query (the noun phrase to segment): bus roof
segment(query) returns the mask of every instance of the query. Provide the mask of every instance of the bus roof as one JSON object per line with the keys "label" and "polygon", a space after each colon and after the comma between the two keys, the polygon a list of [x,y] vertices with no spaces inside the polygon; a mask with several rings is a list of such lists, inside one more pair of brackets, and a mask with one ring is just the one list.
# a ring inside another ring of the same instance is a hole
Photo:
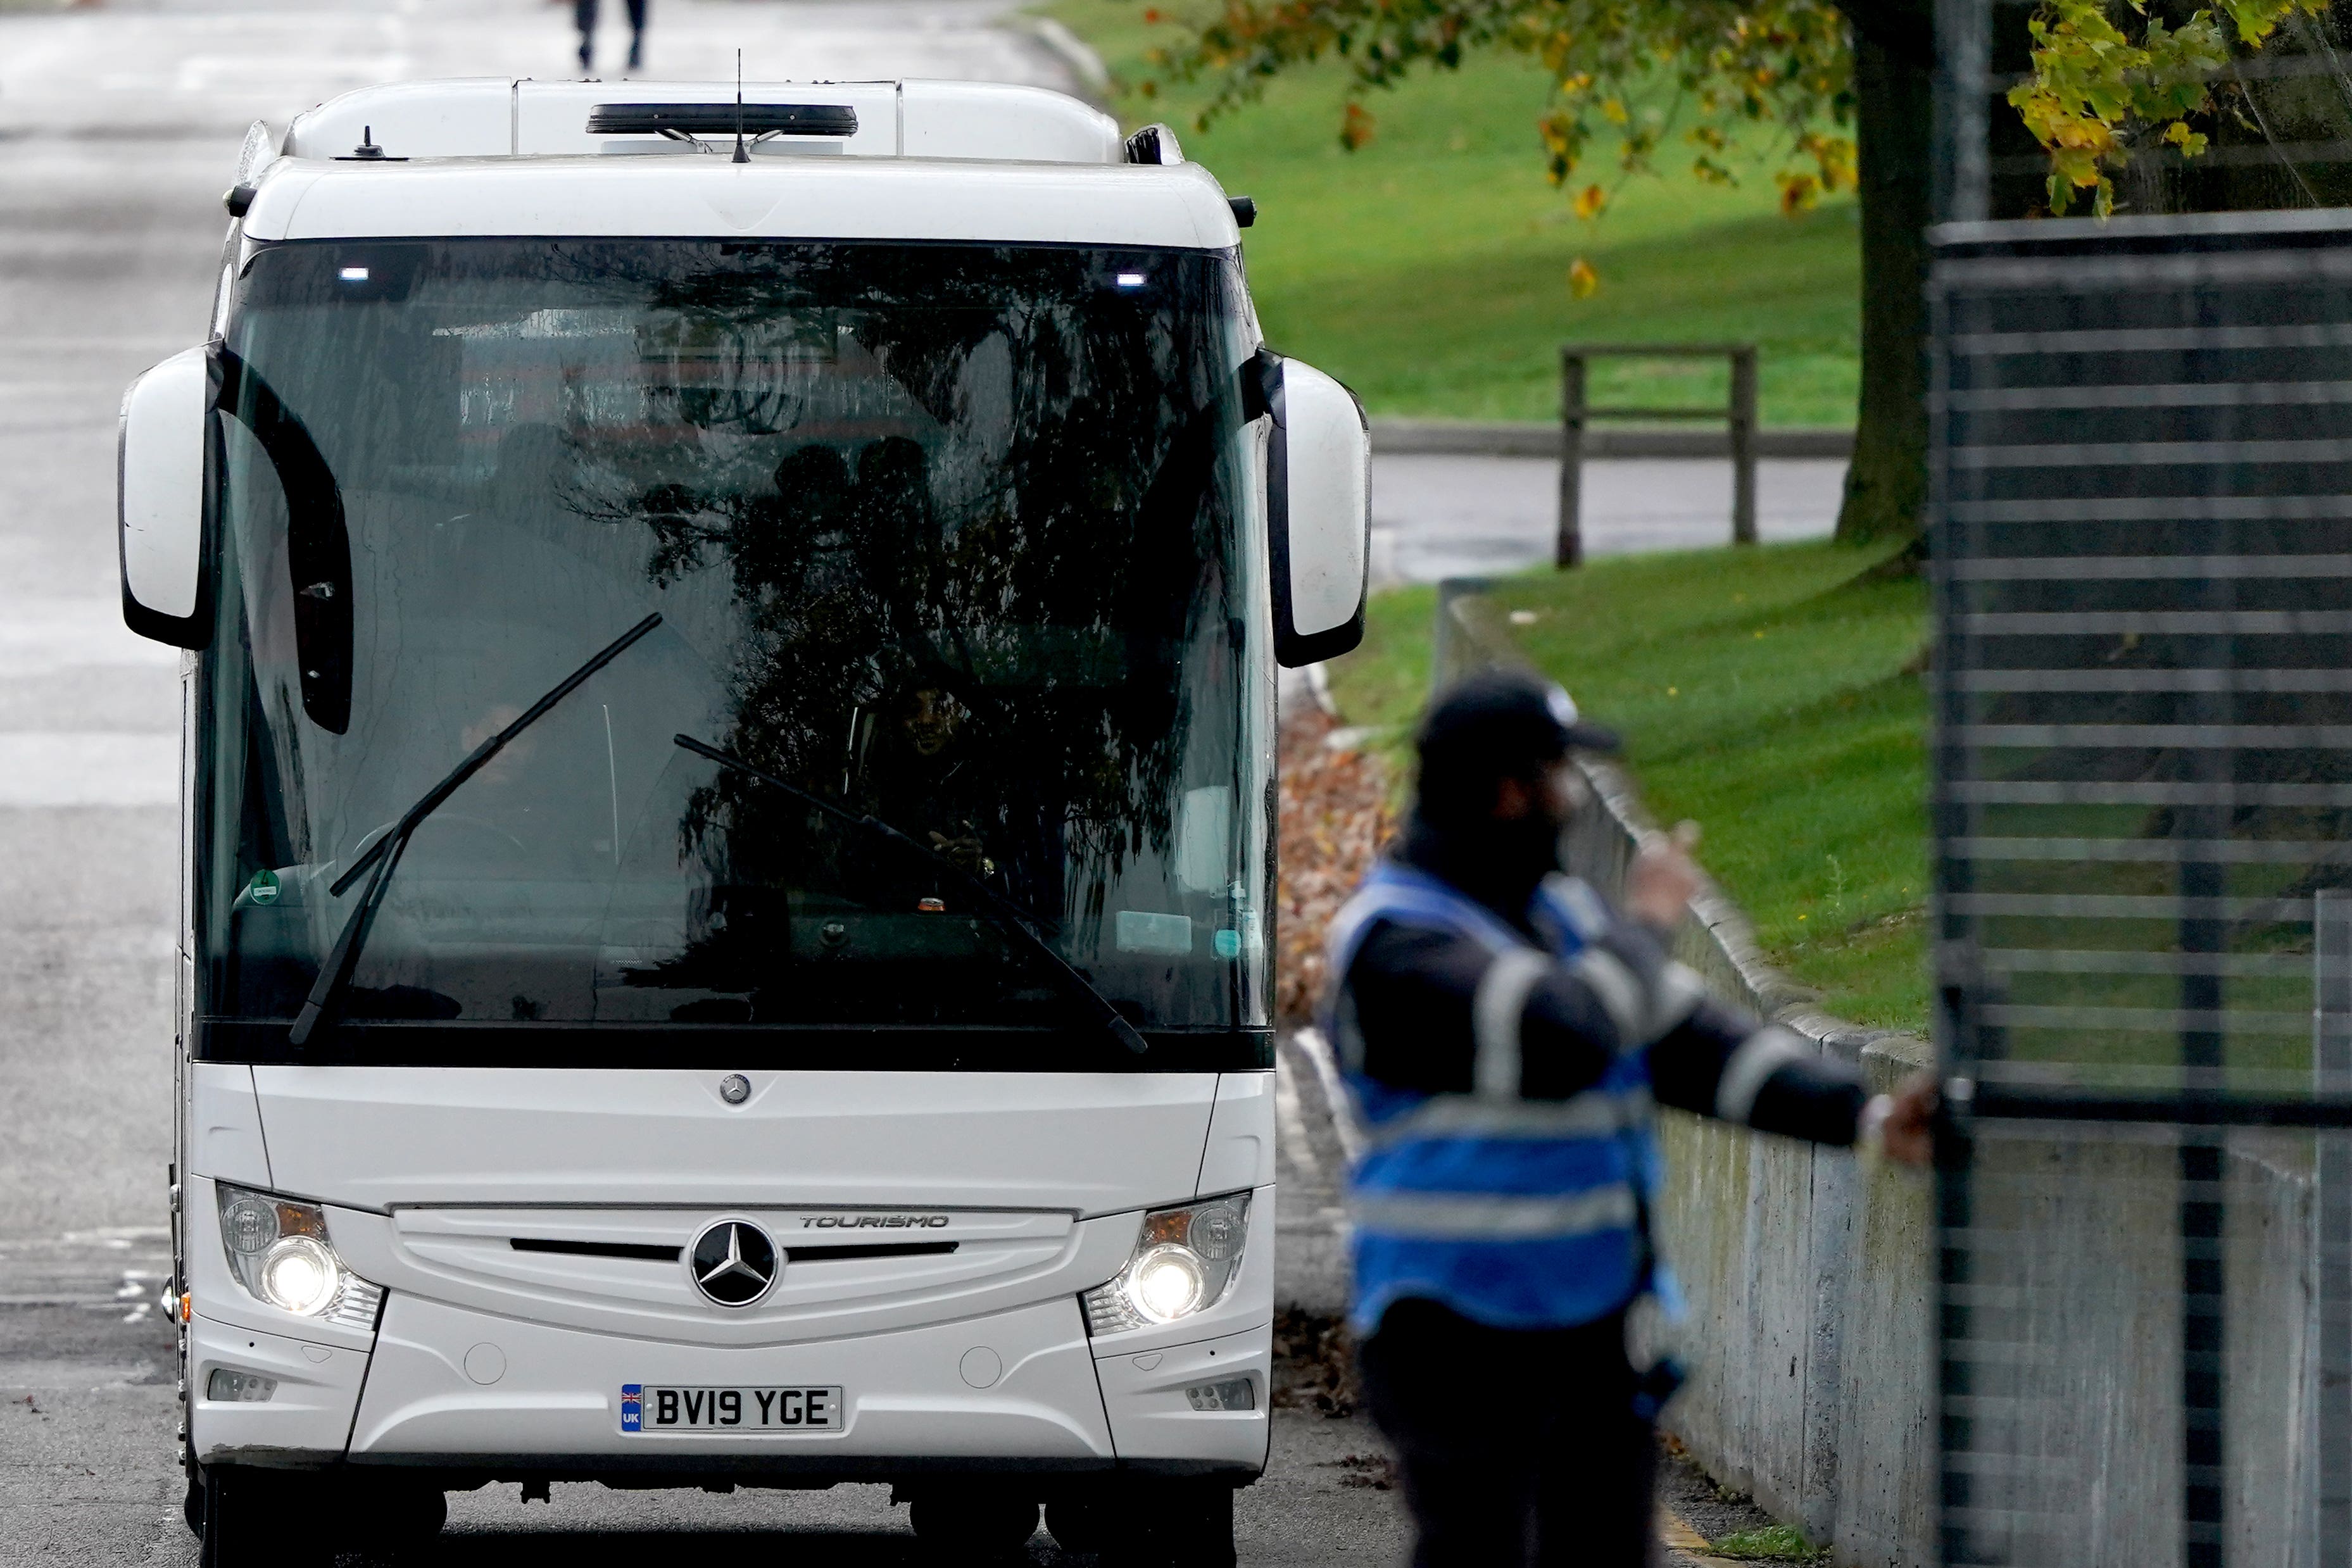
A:
{"label": "bus roof", "polygon": [[[313,108],[294,120],[279,150],[288,156],[328,158],[351,156],[365,141],[394,158],[668,153],[693,156],[696,149],[650,131],[615,132],[590,127],[600,110],[689,105],[721,111],[735,105],[739,88],[733,82],[558,81],[488,78],[398,83],[357,89]],[[761,152],[1097,163],[1130,161],[1115,120],[1074,98],[1045,89],[1001,83],[916,80],[869,83],[747,81],[740,92],[748,110],[787,105],[814,111],[809,126],[763,145]]]}
{"label": "bus roof", "polygon": [[1057,164],[899,158],[781,157],[735,164],[719,156],[614,159],[593,156],[360,162],[281,158],[259,176],[243,231],[253,239],[533,236],[923,240],[1224,249],[1238,244],[1239,231],[1225,193],[1199,165]]}
{"label": "bus roof", "polygon": [[[256,240],[552,235],[952,240],[1223,249],[1238,243],[1238,225],[1223,192],[1203,169],[1183,162],[1173,134],[1156,127],[1124,141],[1114,120],[1077,99],[1036,88],[970,82],[745,83],[721,83],[554,81],[489,78],[392,84],[352,91],[298,116],[273,152],[259,126],[248,139],[244,233]],[[743,127],[744,162],[735,162],[736,126]]]}

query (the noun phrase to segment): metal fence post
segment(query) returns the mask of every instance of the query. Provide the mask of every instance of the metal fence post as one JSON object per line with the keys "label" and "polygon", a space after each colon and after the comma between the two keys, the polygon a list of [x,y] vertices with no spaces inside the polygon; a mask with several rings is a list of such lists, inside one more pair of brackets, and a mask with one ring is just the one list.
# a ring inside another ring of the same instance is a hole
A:
{"label": "metal fence post", "polygon": [[[2352,1136],[2339,1131],[2317,1134],[2315,1259],[2317,1277],[2316,1438],[2319,1568],[2342,1568],[2352,1560]],[[2352,1085],[2352,889],[2317,889],[2315,899],[2315,1089],[2321,1093],[2340,1093]]]}
{"label": "metal fence post", "polygon": [[1580,530],[1580,485],[1582,451],[1587,403],[1587,361],[1583,353],[1574,347],[1564,347],[1561,353],[1561,410],[1562,430],[1555,564],[1560,570],[1580,565],[1583,556]]}
{"label": "metal fence post", "polygon": [[1758,361],[1756,347],[1746,346],[1733,349],[1730,357],[1729,439],[1733,469],[1733,542],[1741,546],[1757,543],[1757,473],[1756,443],[1758,413]]}

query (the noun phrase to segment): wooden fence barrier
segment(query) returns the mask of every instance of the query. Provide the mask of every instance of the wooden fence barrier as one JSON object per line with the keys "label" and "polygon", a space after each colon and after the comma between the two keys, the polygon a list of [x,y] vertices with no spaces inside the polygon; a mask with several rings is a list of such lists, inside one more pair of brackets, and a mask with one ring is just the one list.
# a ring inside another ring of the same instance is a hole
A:
{"label": "wooden fence barrier", "polygon": [[[1726,420],[1728,425],[1734,476],[1732,526],[1734,544],[1756,543],[1757,347],[1753,344],[1570,343],[1561,348],[1562,460],[1559,484],[1559,515],[1554,563],[1563,569],[1580,565],[1583,554],[1580,527],[1581,468],[1585,426],[1592,420]],[[1730,369],[1728,405],[1715,407],[1595,407],[1587,402],[1588,361],[1597,358],[1729,359]]]}

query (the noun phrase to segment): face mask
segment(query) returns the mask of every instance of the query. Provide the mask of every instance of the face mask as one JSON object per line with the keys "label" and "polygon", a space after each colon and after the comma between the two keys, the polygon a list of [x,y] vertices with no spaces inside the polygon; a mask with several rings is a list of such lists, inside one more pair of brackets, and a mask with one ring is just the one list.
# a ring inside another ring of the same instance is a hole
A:
{"label": "face mask", "polygon": [[1492,822],[1489,827],[1494,838],[1494,852],[1498,861],[1538,877],[1559,868],[1561,843],[1565,824],[1543,810],[1515,821]]}
{"label": "face mask", "polygon": [[1546,812],[1511,821],[1486,818],[1439,827],[1425,826],[1428,864],[1459,887],[1506,913],[1516,913],[1543,877],[1560,867],[1561,825]]}

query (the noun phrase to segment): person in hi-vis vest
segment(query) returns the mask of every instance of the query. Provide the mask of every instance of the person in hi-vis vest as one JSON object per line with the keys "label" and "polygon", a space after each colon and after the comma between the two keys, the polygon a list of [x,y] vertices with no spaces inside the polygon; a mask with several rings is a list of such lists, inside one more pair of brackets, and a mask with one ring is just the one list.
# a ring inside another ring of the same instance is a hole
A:
{"label": "person in hi-vis vest", "polygon": [[1670,1358],[1628,1342],[1628,1321],[1678,1314],[1674,1284],[1651,1243],[1660,1169],[1651,1123],[1655,1102],[1822,1144],[1862,1145],[1909,1164],[1929,1159],[1935,1095],[1925,1074],[1891,1095],[1868,1095],[1855,1070],[1784,1028],[1743,1017],[1708,998],[1696,976],[1666,956],[1666,944],[1697,883],[1685,837],[1655,836],[1630,865],[1622,915],[1559,867],[1559,837],[1588,793],[1570,752],[1614,748],[1614,737],[1582,723],[1560,688],[1510,671],[1470,676],[1435,703],[1420,733],[1417,800],[1401,841],[1334,919],[1325,1021],[1369,1130],[1369,1147],[1350,1175],[1357,1332],[1370,1411],[1395,1448],[1417,1531],[1416,1568],[1518,1563],[1633,1568],[1651,1558],[1655,1415],[1681,1375]]}

